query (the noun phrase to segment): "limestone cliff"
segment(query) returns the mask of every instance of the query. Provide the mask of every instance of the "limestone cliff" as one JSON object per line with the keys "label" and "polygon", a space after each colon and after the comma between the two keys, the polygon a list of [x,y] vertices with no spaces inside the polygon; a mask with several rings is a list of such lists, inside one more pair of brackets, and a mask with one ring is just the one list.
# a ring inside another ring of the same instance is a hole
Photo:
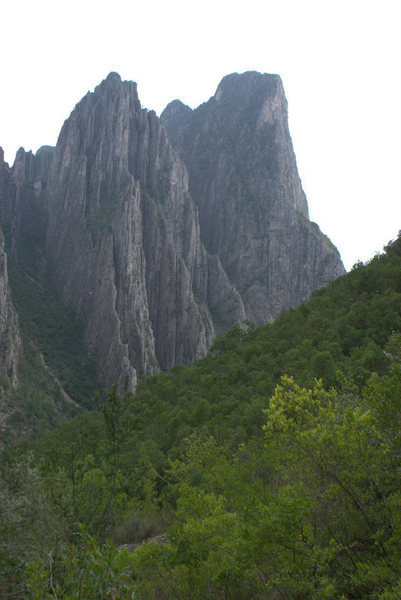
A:
{"label": "limestone cliff", "polygon": [[277,75],[249,72],[226,76],[220,83],[214,96],[194,111],[177,100],[167,106],[161,117],[170,139],[189,170],[189,192],[199,208],[201,239],[209,252],[218,256],[230,279],[241,295],[249,319],[257,323],[275,318],[283,308],[295,307],[315,290],[345,272],[338,252],[317,226],[309,221],[307,204],[298,173],[288,127],[287,104],[281,80]]}
{"label": "limestone cliff", "polygon": [[72,307],[85,326],[85,338],[91,355],[96,357],[102,379],[108,384],[128,374],[133,385],[138,373],[153,373],[158,367],[167,368],[178,362],[186,363],[205,354],[219,325],[226,329],[233,323],[244,318],[245,313],[240,296],[230,283],[218,260],[208,255],[200,240],[197,210],[188,192],[188,178],[185,166],[170,144],[164,129],[153,111],[142,110],[134,82],[122,82],[117,74],[113,73],[91,93],[84,97],[63,126],[50,168],[47,186],[47,222],[46,250],[52,265],[56,284],[66,305]]}

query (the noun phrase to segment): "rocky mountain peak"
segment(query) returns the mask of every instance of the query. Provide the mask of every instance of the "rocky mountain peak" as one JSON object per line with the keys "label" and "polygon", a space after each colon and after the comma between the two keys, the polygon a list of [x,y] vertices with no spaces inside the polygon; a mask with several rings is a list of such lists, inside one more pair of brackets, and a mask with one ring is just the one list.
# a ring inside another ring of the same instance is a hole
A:
{"label": "rocky mountain peak", "polygon": [[116,72],[110,72],[108,76],[96,87],[93,93],[96,97],[102,94],[107,94],[112,95],[114,94],[118,95],[128,91],[134,98],[135,102],[139,103],[139,100],[137,92],[137,85],[135,81],[130,81],[122,80],[120,75]]}
{"label": "rocky mountain peak", "polygon": [[230,279],[241,294],[249,319],[258,323],[276,317],[282,309],[296,305],[308,296],[312,290],[344,272],[338,252],[328,246],[324,236],[309,223],[307,201],[301,185],[288,127],[287,103],[280,76],[250,72],[225,76],[213,97],[193,111],[185,113],[183,119],[171,118],[171,106],[162,113],[161,118],[172,142],[189,170],[189,190],[198,207],[202,240],[209,252],[218,256]]}
{"label": "rocky mountain peak", "polygon": [[29,182],[41,181],[46,179],[50,166],[54,150],[54,147],[50,146],[42,146],[35,154],[31,151],[26,151],[22,146],[18,149],[12,169],[12,170],[15,181],[21,185],[24,183]]}
{"label": "rocky mountain peak", "polygon": [[224,330],[246,316],[242,301],[216,257],[210,257],[201,243],[197,210],[188,192],[188,173],[155,113],[141,108],[134,82],[124,82],[115,74],[111,74],[93,92],[82,99],[63,126],[51,163],[47,191],[48,227],[46,237],[46,251],[52,266],[55,282],[64,302],[75,311],[85,328],[85,339],[91,354],[98,361],[100,378],[109,383],[129,375],[133,385],[138,373],[151,373],[160,368],[168,368],[179,362],[184,363],[204,355],[217,330]]}
{"label": "rocky mountain peak", "polygon": [[107,83],[114,82],[118,83],[118,84],[122,82],[121,75],[120,77],[119,73],[113,71],[108,74],[108,75],[103,81],[102,83],[106,84]]}
{"label": "rocky mountain peak", "polygon": [[192,113],[192,109],[179,100],[175,99],[168,104],[164,110],[162,114],[161,118],[164,124],[168,123],[172,125],[174,124],[178,126],[186,117]]}
{"label": "rocky mountain peak", "polygon": [[217,102],[234,98],[237,102],[246,100],[257,91],[264,93],[270,94],[274,91],[282,91],[283,87],[281,79],[278,75],[272,74],[261,73],[254,71],[248,71],[241,74],[237,73],[233,73],[226,76],[222,79],[217,88],[214,98]]}
{"label": "rocky mountain peak", "polygon": [[17,152],[15,158],[13,166],[13,171],[17,177],[25,177],[25,173],[28,165],[31,161],[33,154],[31,151],[27,152],[25,150],[23,147],[20,147]]}

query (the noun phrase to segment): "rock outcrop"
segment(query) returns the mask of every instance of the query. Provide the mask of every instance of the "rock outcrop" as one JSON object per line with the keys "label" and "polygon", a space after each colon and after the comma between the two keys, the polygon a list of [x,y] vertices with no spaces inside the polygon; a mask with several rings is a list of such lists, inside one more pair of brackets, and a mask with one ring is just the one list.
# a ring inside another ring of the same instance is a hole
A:
{"label": "rock outcrop", "polygon": [[44,210],[47,176],[54,148],[45,145],[34,154],[30,151],[26,152],[22,147],[18,151],[12,169],[3,161],[3,175],[0,184],[0,223],[8,242],[8,251],[11,258],[15,258],[16,246],[21,235],[44,242],[46,233],[46,214]]}
{"label": "rock outcrop", "polygon": [[168,140],[166,133],[155,113],[141,108],[134,82],[122,82],[117,74],[113,73],[94,91],[83,98],[63,126],[50,168],[47,186],[47,225],[46,250],[51,262],[57,287],[66,305],[72,307],[85,327],[85,338],[91,355],[96,357],[103,380],[108,384],[127,375],[134,385],[137,373],[152,373],[160,367],[166,369],[177,363],[186,363],[205,354],[219,326],[225,329],[245,316],[242,300],[228,279],[218,259],[207,254],[200,240],[197,210],[188,192],[188,171]]}
{"label": "rock outcrop", "polygon": [[296,306],[308,297],[314,289],[321,287],[345,272],[337,250],[315,225],[309,221],[307,202],[300,182],[288,127],[287,104],[280,76],[248,72],[241,75],[235,74],[224,77],[211,100],[193,110],[176,100],[167,106],[161,117],[170,139],[189,170],[189,191],[199,210],[201,238],[208,252],[218,256],[231,281],[239,292],[246,308],[247,318],[257,323],[275,318],[282,309]]}

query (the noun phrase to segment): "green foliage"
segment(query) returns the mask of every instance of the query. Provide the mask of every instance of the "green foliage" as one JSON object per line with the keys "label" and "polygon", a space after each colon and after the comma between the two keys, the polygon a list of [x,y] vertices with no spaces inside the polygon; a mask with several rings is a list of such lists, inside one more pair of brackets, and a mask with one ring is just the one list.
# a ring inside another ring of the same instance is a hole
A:
{"label": "green foliage", "polygon": [[216,340],[208,356],[187,368],[175,366],[168,375],[164,373],[143,379],[138,386],[135,399],[136,429],[156,441],[163,452],[173,457],[179,455],[182,449],[182,440],[196,429],[206,435],[212,435],[219,441],[228,441],[234,447],[252,435],[261,433],[263,421],[262,409],[284,373],[293,376],[298,384],[308,387],[313,386],[315,378],[321,378],[325,386],[339,388],[353,384],[360,392],[374,370],[381,375],[388,369],[389,357],[384,348],[393,331],[401,331],[401,238],[387,249],[386,255],[376,257],[365,266],[356,269],[316,293],[309,302],[301,305],[298,309],[283,312],[275,322],[259,327],[235,327],[224,337]]}
{"label": "green foliage", "polygon": [[1,598],[14,597],[21,597],[25,588],[25,567],[28,562],[34,559],[57,553],[67,539],[67,530],[66,523],[61,513],[59,501],[62,494],[64,479],[55,473],[52,481],[53,493],[50,493],[49,487],[41,476],[40,469],[32,464],[32,456],[13,464],[9,467],[0,472],[0,594]]}
{"label": "green foliage", "polygon": [[[316,293],[309,302],[282,314],[275,323],[256,328],[246,324],[217,340],[208,356],[187,368],[176,366],[168,373],[142,379],[134,395],[112,388],[93,412],[79,415],[32,445],[36,467],[36,489],[46,490],[42,504],[65,527],[66,535],[57,535],[58,545],[33,537],[32,552],[27,554],[9,553],[11,562],[6,563],[9,590],[18,590],[17,578],[30,586],[31,598],[136,597],[142,600],[185,599],[233,600],[282,598],[286,600],[396,600],[401,576],[400,457],[401,338],[401,237],[387,252]],[[167,530],[168,543],[145,542],[130,554],[118,551],[111,543],[136,543]],[[28,513],[18,511],[20,528],[30,528]],[[13,535],[5,530],[6,549]],[[89,535],[76,536],[83,526]],[[9,503],[15,501],[8,486]]]}
{"label": "green foliage", "polygon": [[27,568],[27,586],[30,600],[83,600],[96,600],[100,598],[112,600],[131,600],[136,597],[135,592],[136,588],[133,579],[132,558],[126,550],[118,550],[109,542],[100,547],[94,538],[84,535],[79,544],[71,546],[65,549],[56,557],[49,554],[46,560],[41,559],[31,562]]}
{"label": "green foliage", "polygon": [[12,400],[13,406],[17,402],[21,407],[21,420],[24,412],[31,405],[36,404],[36,397],[43,391],[42,384],[45,380],[45,391],[47,398],[52,399],[55,406],[63,406],[67,413],[71,414],[73,404],[66,401],[63,396],[65,392],[82,407],[91,407],[97,386],[94,366],[88,358],[82,339],[82,328],[73,317],[72,313],[63,306],[52,285],[43,254],[38,244],[26,239],[19,242],[16,261],[10,263],[9,276],[13,303],[17,309],[23,345],[22,365],[18,376],[25,391]]}
{"label": "green foliage", "polygon": [[[401,575],[400,548],[401,520],[398,513],[401,495],[396,456],[387,440],[387,427],[381,426],[380,410],[370,410],[366,397],[356,398],[325,390],[320,381],[311,389],[302,388],[285,376],[266,408],[265,441],[243,445],[234,453],[225,448],[219,448],[212,439],[203,440],[196,436],[189,442],[184,457],[172,463],[169,474],[173,478],[178,496],[175,518],[168,532],[170,544],[161,548],[148,543],[135,551],[138,590],[144,599],[201,598],[219,599],[274,598],[313,600],[347,598],[371,599],[395,598]],[[385,378],[374,379],[375,390],[387,393],[389,381]],[[393,402],[400,397],[401,387],[393,388]],[[371,383],[367,395],[372,395]]]}

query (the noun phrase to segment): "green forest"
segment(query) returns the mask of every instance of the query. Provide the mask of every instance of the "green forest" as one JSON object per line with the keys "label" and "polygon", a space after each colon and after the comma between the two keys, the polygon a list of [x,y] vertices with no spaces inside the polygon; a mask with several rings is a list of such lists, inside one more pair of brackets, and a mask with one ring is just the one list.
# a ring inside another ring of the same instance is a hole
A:
{"label": "green forest", "polygon": [[[282,312],[277,321],[257,327],[246,321],[215,341],[207,356],[187,367],[176,365],[170,372],[142,378],[133,394],[126,388],[99,391],[94,399],[89,374],[81,374],[71,385],[83,383],[83,405],[95,407],[52,426],[48,432],[35,425],[36,438],[11,444],[0,455],[0,597],[6,599],[57,600],[174,600],[400,600],[401,591],[401,236],[366,264],[356,264],[352,271],[315,293],[297,309]],[[63,352],[61,343],[56,358],[62,362]]]}

